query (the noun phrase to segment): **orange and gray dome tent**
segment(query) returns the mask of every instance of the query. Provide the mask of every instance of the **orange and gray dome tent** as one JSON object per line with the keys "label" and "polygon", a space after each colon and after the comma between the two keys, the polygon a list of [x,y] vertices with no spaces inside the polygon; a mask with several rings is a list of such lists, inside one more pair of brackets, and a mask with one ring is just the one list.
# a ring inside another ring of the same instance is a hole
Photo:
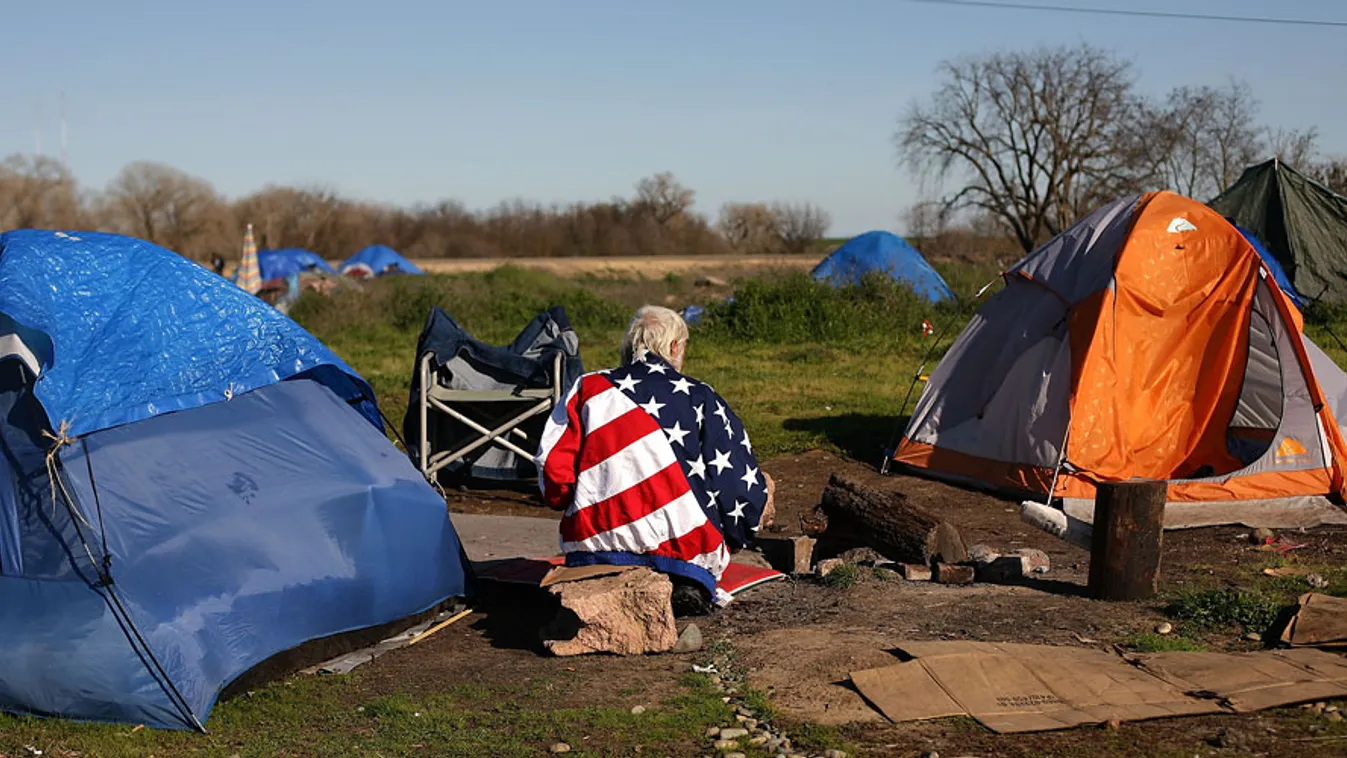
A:
{"label": "orange and gray dome tent", "polygon": [[1302,333],[1302,319],[1252,246],[1232,224],[1203,204],[1167,191],[1123,198],[1097,210],[1004,272],[1006,286],[984,303],[932,373],[892,460],[920,473],[995,490],[1060,499],[1067,514],[1090,522],[1096,482],[1144,479],[1169,481],[1166,528],[1235,523],[1283,528],[1347,522],[1347,514],[1339,506],[1347,463],[1347,445],[1338,421],[1347,415],[1347,375]]}

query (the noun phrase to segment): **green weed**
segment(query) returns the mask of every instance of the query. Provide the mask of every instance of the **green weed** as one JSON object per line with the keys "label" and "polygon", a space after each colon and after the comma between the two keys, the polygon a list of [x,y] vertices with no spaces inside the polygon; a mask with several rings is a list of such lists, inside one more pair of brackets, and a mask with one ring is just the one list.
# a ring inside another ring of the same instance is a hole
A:
{"label": "green weed", "polygon": [[827,586],[834,589],[846,589],[855,585],[861,578],[860,568],[856,564],[844,563],[836,567],[822,578],[822,582]]}
{"label": "green weed", "polygon": [[1203,589],[1192,588],[1179,591],[1165,608],[1165,612],[1173,618],[1189,622],[1199,628],[1214,628],[1236,626],[1249,630],[1261,632],[1271,625],[1278,615],[1281,605],[1277,600],[1261,592],[1234,588],[1211,588]]}

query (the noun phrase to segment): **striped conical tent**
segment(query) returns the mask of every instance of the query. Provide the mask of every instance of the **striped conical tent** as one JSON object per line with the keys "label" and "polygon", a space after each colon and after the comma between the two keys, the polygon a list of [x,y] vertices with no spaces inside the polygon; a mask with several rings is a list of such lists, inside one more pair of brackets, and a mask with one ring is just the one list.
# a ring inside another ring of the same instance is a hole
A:
{"label": "striped conical tent", "polygon": [[236,279],[237,285],[250,293],[255,294],[261,289],[262,283],[255,240],[252,225],[248,224],[246,228],[241,259],[239,265]]}

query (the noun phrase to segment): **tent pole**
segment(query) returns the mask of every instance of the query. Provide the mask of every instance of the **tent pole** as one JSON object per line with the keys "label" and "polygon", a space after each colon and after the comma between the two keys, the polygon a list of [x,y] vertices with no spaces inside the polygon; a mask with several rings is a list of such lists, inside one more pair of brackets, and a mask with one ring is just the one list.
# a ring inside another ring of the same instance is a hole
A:
{"label": "tent pole", "polygon": [[1056,465],[1050,487],[1046,498],[1045,505],[1051,506],[1053,500],[1055,496],[1057,483],[1061,472],[1065,464],[1067,446],[1069,441],[1070,421],[1068,417],[1067,423],[1067,427],[1060,446],[1058,460]]}
{"label": "tent pole", "polygon": [[880,467],[880,474],[887,475],[895,448],[898,436],[902,430],[902,416],[906,411],[912,393],[917,383],[921,378],[929,361],[934,353],[944,335],[956,319],[964,313],[964,305],[974,303],[980,300],[983,296],[1003,274],[990,281],[980,288],[972,299],[964,302],[946,322],[936,336],[913,377],[900,408],[894,427],[888,442],[883,452],[884,457]]}

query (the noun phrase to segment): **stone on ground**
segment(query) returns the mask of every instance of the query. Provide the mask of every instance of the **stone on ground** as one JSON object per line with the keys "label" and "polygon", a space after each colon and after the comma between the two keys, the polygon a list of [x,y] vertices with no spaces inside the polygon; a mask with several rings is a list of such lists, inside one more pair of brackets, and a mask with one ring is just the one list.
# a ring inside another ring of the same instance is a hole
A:
{"label": "stone on ground", "polygon": [[1032,548],[1019,548],[1009,554],[1020,556],[1024,564],[1024,575],[1047,573],[1051,567],[1051,562],[1049,557],[1044,551]]}
{"label": "stone on ground", "polygon": [[561,607],[557,617],[544,631],[544,647],[555,656],[566,656],[596,653],[631,655],[666,652],[675,647],[678,637],[671,601],[673,584],[667,576],[645,568],[637,568],[618,574],[555,584],[548,591],[559,600]]}
{"label": "stone on ground", "polygon": [[1001,553],[983,544],[976,544],[968,548],[968,561],[975,563],[989,563],[1001,557]]}
{"label": "stone on ground", "polygon": [[699,650],[703,644],[703,637],[697,624],[688,624],[687,626],[679,636],[676,643],[672,649],[672,652],[679,653],[691,652]]}

